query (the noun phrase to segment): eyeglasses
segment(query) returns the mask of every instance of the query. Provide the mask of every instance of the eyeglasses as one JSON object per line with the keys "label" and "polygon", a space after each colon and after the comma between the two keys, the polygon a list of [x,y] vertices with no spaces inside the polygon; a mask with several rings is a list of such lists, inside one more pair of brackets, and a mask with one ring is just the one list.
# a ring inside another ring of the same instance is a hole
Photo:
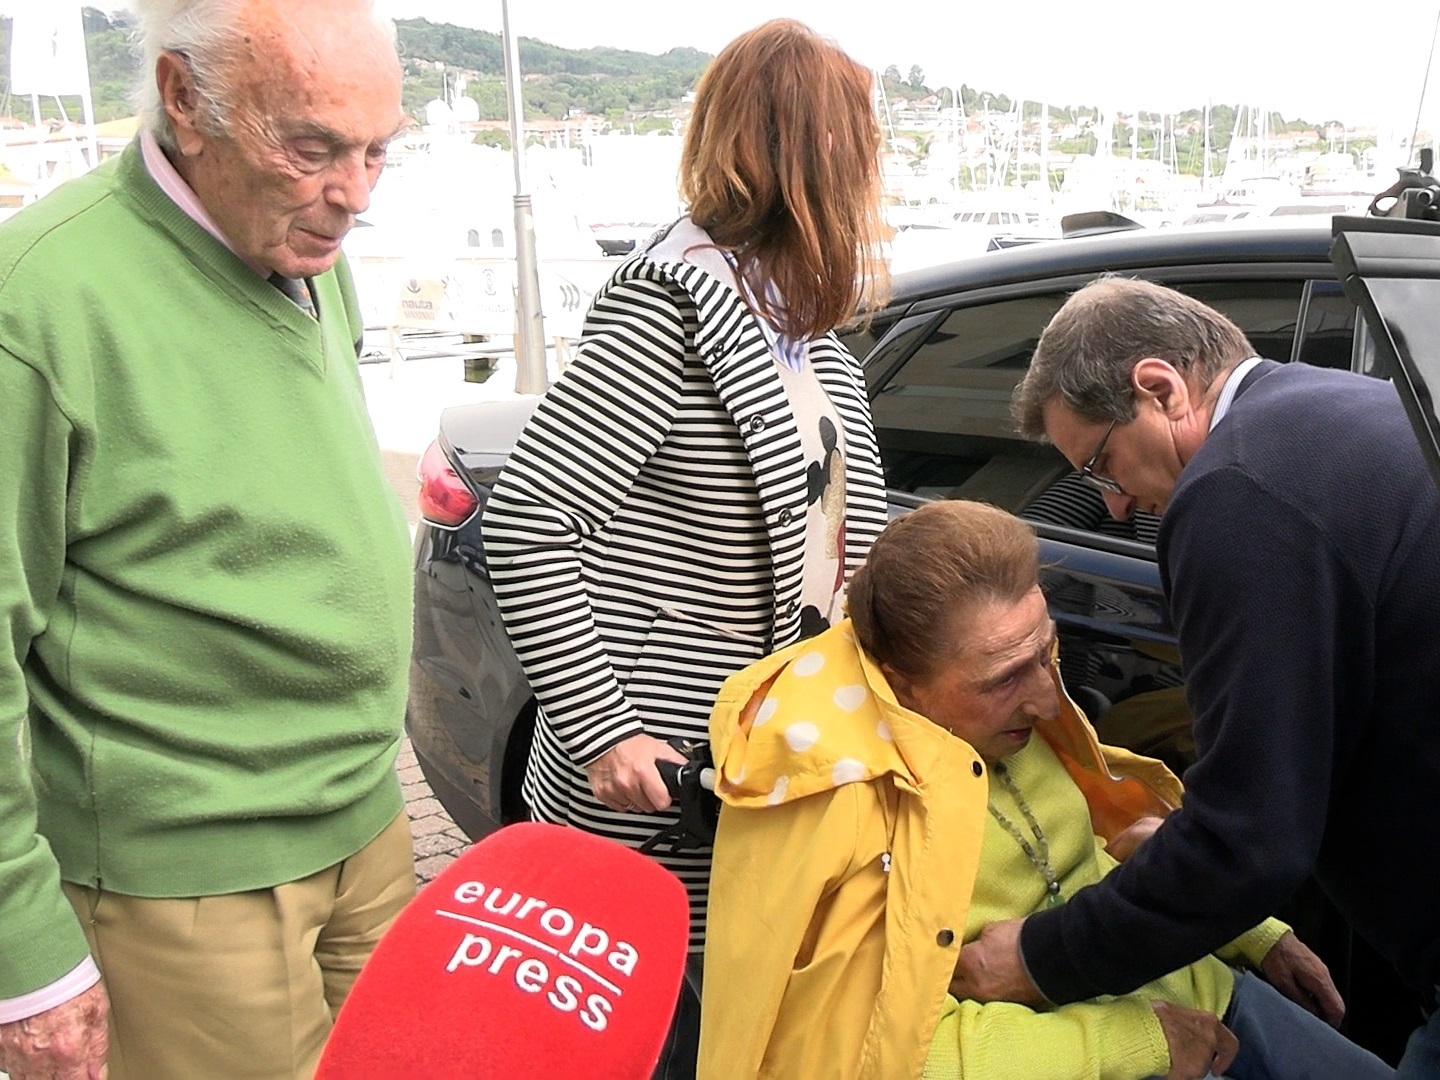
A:
{"label": "eyeglasses", "polygon": [[1094,470],[1094,466],[1103,453],[1110,436],[1118,422],[1118,418],[1112,420],[1105,433],[1095,450],[1089,458],[1081,467],[1079,471],[1082,477],[1104,493],[1123,495],[1127,494],[1119,483],[1108,477],[1097,474]]}

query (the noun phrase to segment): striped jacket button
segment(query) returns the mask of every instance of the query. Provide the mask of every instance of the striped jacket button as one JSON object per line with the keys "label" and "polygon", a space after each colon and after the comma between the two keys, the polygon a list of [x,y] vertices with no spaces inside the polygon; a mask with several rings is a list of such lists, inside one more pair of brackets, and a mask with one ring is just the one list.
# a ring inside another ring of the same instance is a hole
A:
{"label": "striped jacket button", "polygon": [[788,526],[793,519],[792,511],[788,508],[782,508],[779,514],[778,518],[780,526]]}
{"label": "striped jacket button", "polygon": [[750,419],[748,424],[749,430],[753,433],[758,433],[764,430],[765,426],[765,421],[762,415],[755,415]]}

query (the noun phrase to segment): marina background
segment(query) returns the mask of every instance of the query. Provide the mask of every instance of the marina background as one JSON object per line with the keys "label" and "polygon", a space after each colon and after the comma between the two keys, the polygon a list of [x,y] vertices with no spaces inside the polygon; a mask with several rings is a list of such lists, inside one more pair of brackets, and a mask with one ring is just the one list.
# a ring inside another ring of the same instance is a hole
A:
{"label": "marina background", "polygon": [[[1430,138],[1422,98],[1436,6],[1405,0],[1381,28],[1338,10],[1309,20],[1224,0],[1196,9],[1153,11],[1119,0],[1090,3],[1082,12],[1039,0],[1017,25],[1010,10],[917,6],[893,14],[801,0],[788,9],[834,37],[873,68],[875,109],[883,134],[887,217],[895,231],[888,252],[896,272],[1061,235],[1065,214],[1111,210],[1149,228],[1292,221],[1361,209]],[[482,378],[513,343],[515,316],[514,182],[497,4],[427,0],[381,0],[397,21],[412,128],[394,143],[370,207],[345,242],[366,304],[368,357],[393,360],[452,348]],[[561,0],[514,6],[524,98],[524,155],[534,213],[546,341],[563,364],[594,290],[613,271],[613,259],[684,211],[674,185],[694,85],[715,47],[774,11],[744,0],[703,21],[679,9],[660,20]],[[34,0],[0,2],[0,52],[9,60],[0,90],[0,216],[123,149],[137,129],[127,98],[139,65],[128,44],[134,13]]]}

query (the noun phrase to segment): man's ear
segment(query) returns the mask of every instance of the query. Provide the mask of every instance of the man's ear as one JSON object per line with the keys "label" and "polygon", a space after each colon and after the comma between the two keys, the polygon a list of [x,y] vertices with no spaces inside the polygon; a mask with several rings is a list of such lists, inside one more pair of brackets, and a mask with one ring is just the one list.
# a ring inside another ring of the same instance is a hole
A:
{"label": "man's ear", "polygon": [[167,50],[161,53],[156,64],[155,76],[162,104],[174,130],[177,149],[182,156],[191,157],[200,154],[205,138],[196,125],[200,106],[199,96],[188,63],[176,53]]}
{"label": "man's ear", "polygon": [[1170,420],[1178,420],[1188,412],[1191,406],[1189,387],[1181,373],[1167,361],[1152,357],[1142,359],[1135,364],[1131,373],[1131,381],[1138,404],[1142,407],[1149,403],[1160,408]]}

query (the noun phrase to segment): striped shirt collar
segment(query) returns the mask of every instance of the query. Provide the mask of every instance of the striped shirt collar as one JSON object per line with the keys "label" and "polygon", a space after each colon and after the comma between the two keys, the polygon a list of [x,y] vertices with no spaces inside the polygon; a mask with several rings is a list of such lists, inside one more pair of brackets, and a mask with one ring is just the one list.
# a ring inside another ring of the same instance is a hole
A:
{"label": "striped shirt collar", "polygon": [[1258,356],[1253,356],[1239,363],[1227,377],[1213,411],[1207,432],[1213,432],[1228,411],[1244,379],[1263,359]]}
{"label": "striped shirt collar", "polygon": [[[727,251],[724,256],[731,272],[732,279],[737,282],[758,322],[774,356],[786,367],[797,372],[804,371],[809,351],[809,341],[788,336],[761,314],[761,309],[749,282],[741,276],[734,255]],[[773,282],[767,281],[764,288],[772,309],[779,307],[779,296]]]}
{"label": "striped shirt collar", "polygon": [[[728,286],[741,297],[754,316],[776,361],[795,371],[805,371],[810,345],[808,340],[787,337],[762,316],[748,283],[741,279],[732,256],[716,247],[708,234],[687,216],[677,222],[646,251],[654,259],[686,262],[699,267]],[[772,303],[777,299],[772,283],[766,288]]]}

